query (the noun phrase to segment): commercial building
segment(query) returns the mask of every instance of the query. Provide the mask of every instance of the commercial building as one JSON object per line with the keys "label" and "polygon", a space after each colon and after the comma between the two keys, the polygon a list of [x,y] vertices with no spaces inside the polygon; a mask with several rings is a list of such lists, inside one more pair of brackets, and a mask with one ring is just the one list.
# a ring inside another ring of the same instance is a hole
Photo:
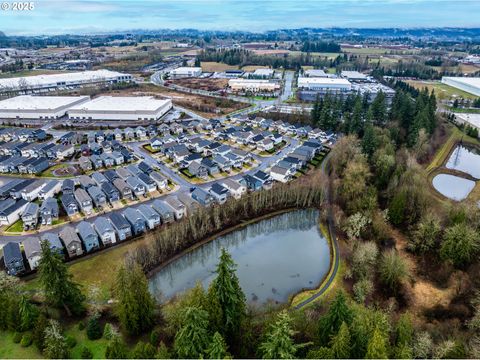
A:
{"label": "commercial building", "polygon": [[68,110],[68,115],[70,119],[103,120],[156,120],[160,118],[172,108],[172,103],[170,99],[162,100],[155,99],[154,97],[123,97],[101,96],[90,101],[73,107]]}
{"label": "commercial building", "polygon": [[56,119],[64,116],[69,108],[86,102],[90,99],[89,96],[41,96],[23,95],[0,101],[0,119]]}
{"label": "commercial building", "polygon": [[346,79],[336,78],[312,77],[298,77],[298,88],[304,90],[318,91],[324,93],[341,93],[350,92],[352,88],[352,84]]}
{"label": "commercial building", "polygon": [[366,75],[357,71],[342,71],[341,73],[341,77],[346,79],[352,82],[366,82],[370,81],[369,77]]}
{"label": "commercial building", "polygon": [[260,79],[268,79],[273,77],[274,75],[274,71],[273,69],[263,68],[259,68],[261,69],[257,69],[252,73],[251,77],[253,78]]}
{"label": "commercial building", "polygon": [[455,113],[455,119],[459,124],[463,124],[468,125],[480,131],[480,114],[472,113]]}
{"label": "commercial building", "polygon": [[202,71],[201,67],[180,67],[170,71],[170,76],[175,79],[182,78],[193,77],[197,77],[201,75]]}
{"label": "commercial building", "polygon": [[101,70],[66,73],[59,74],[30,76],[0,79],[0,94],[6,94],[19,93],[24,94],[68,89],[91,85],[120,83],[133,81],[132,75],[108,70]]}
{"label": "commercial building", "polygon": [[241,92],[264,93],[274,93],[280,89],[280,85],[279,83],[267,80],[242,79],[232,79],[227,83],[233,92]]}
{"label": "commercial building", "polygon": [[467,92],[480,97],[480,77],[442,77],[441,82],[445,84]]}

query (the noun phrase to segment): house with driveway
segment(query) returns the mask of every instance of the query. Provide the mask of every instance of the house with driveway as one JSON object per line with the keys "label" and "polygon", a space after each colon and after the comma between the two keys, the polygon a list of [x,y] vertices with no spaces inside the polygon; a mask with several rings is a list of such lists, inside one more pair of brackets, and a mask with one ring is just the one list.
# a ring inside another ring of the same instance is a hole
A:
{"label": "house with driveway", "polygon": [[86,191],[82,188],[78,188],[74,191],[74,195],[75,199],[79,205],[81,210],[84,214],[89,215],[93,213],[93,203],[91,198]]}
{"label": "house with driveway", "polygon": [[93,226],[99,237],[104,246],[112,244],[116,242],[116,234],[112,224],[110,222],[107,218],[100,216],[101,217],[97,217],[93,223]]}
{"label": "house with driveway", "polygon": [[2,248],[3,254],[3,258],[5,267],[9,275],[15,276],[22,273],[26,270],[23,260],[21,249],[19,243],[9,242]]}
{"label": "house with driveway", "polygon": [[40,243],[39,238],[35,237],[32,236],[25,239],[22,244],[24,249],[25,255],[30,266],[31,270],[35,270],[38,266],[41,258],[41,247]]}
{"label": "house with driveway", "polygon": [[146,224],[145,219],[138,210],[130,207],[123,211],[123,214],[125,218],[130,224],[132,228],[132,232],[134,235],[138,235],[145,232],[146,228]]}
{"label": "house with driveway", "polygon": [[175,218],[174,212],[170,206],[169,206],[164,202],[161,200],[157,199],[152,202],[152,208],[160,215],[161,221],[163,224],[167,224],[172,222],[176,219]]}
{"label": "house with driveway", "polygon": [[69,258],[73,258],[79,256],[83,254],[82,243],[77,233],[73,227],[69,225],[62,227],[59,233],[59,236],[62,240],[65,246]]}
{"label": "house with driveway", "polygon": [[144,217],[148,227],[151,230],[160,225],[161,223],[160,215],[154,210],[153,210],[151,206],[144,204],[142,204],[137,208],[141,215]]}
{"label": "house with driveway", "polygon": [[130,223],[125,219],[125,217],[120,214],[115,212],[109,215],[109,219],[112,225],[115,230],[119,240],[122,241],[127,239],[132,236],[132,231]]}
{"label": "house with driveway", "polygon": [[98,236],[93,227],[91,223],[85,221],[81,221],[76,227],[77,231],[86,251],[86,252],[90,252],[94,250],[99,248],[99,241]]}

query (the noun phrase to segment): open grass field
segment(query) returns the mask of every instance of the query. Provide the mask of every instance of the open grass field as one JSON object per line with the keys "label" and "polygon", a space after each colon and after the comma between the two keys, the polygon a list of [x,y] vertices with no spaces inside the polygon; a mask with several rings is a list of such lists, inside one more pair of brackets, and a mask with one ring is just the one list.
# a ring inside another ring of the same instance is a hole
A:
{"label": "open grass field", "polygon": [[436,94],[439,99],[449,99],[461,97],[468,99],[473,99],[478,98],[474,95],[445,84],[443,84],[439,81],[431,81],[411,80],[407,80],[407,83],[420,90],[426,87],[430,91],[434,90]]}
{"label": "open grass field", "polygon": [[252,72],[258,69],[263,69],[267,68],[267,67],[259,65],[246,65],[248,66],[243,66],[241,69],[247,72]]}
{"label": "open grass field", "polygon": [[0,359],[34,359],[43,358],[41,353],[37,349],[33,344],[28,347],[23,347],[19,344],[14,343],[13,340],[14,333],[12,332],[0,331]]}
{"label": "open grass field", "polygon": [[203,62],[202,61],[201,66],[203,72],[221,72],[227,70],[238,69],[238,66],[235,66],[222,63],[214,62]]}
{"label": "open grass field", "polygon": [[23,221],[20,219],[18,220],[7,228],[6,227],[5,233],[19,233],[23,232]]}

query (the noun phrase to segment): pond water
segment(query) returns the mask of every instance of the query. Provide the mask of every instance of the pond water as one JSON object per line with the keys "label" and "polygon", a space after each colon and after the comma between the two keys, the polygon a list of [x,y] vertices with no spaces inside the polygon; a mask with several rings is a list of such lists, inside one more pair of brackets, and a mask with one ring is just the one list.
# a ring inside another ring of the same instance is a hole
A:
{"label": "pond water", "polygon": [[473,189],[475,185],[474,181],[456,176],[448,174],[438,174],[433,178],[432,183],[435,189],[444,196],[453,200],[459,201],[465,199]]}
{"label": "pond water", "polygon": [[237,273],[242,288],[248,301],[252,303],[265,303],[271,300],[275,302],[286,302],[291,295],[305,288],[315,288],[329,271],[330,259],[330,249],[327,241],[318,228],[319,211],[315,210],[300,210],[287,213],[249,225],[205,244],[191,251],[153,274],[149,281],[150,290],[160,302],[195,286],[199,280],[206,289],[214,276],[222,246],[226,248],[232,256],[237,265]]}
{"label": "pond water", "polygon": [[449,158],[445,166],[449,169],[453,169],[464,172],[480,180],[480,150],[475,147],[473,147],[462,145],[458,145],[452,153]]}

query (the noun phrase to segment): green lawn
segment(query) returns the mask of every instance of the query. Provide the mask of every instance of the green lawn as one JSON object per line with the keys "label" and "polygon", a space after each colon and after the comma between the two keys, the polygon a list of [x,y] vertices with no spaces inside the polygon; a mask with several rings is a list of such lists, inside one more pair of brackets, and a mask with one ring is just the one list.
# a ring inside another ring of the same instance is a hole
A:
{"label": "green lawn", "polygon": [[425,87],[430,91],[434,90],[436,95],[440,99],[448,99],[452,98],[461,97],[467,99],[476,99],[477,96],[442,83],[439,81],[431,81],[411,80],[407,80],[406,82],[416,88],[420,90],[424,89]]}
{"label": "green lawn", "polygon": [[81,353],[84,346],[85,346],[91,350],[94,359],[100,359],[105,358],[105,350],[109,340],[102,338],[98,340],[89,340],[86,334],[86,330],[79,330],[77,322],[69,328],[65,330],[65,335],[74,337],[77,341],[77,345],[72,349],[71,348],[70,358],[75,359],[81,358]]}
{"label": "green lawn", "polygon": [[467,113],[480,114],[480,108],[457,108],[449,107],[449,110],[455,113]]}
{"label": "green lawn", "polygon": [[72,165],[65,163],[59,163],[61,164],[57,164],[47,169],[40,174],[40,177],[72,177],[72,175],[62,176],[54,175],[53,172],[55,170],[62,168],[70,167]]}
{"label": "green lawn", "polygon": [[151,146],[150,144],[147,144],[142,147],[151,153],[156,153],[160,151],[161,150],[154,150]]}
{"label": "green lawn", "polygon": [[12,332],[0,331],[0,359],[32,359],[43,358],[41,354],[33,344],[27,348],[23,347],[19,344],[15,344],[13,341],[13,337],[14,333]]}
{"label": "green lawn", "polygon": [[20,219],[15,222],[15,223],[8,227],[5,231],[7,233],[16,233],[23,232],[23,221]]}

